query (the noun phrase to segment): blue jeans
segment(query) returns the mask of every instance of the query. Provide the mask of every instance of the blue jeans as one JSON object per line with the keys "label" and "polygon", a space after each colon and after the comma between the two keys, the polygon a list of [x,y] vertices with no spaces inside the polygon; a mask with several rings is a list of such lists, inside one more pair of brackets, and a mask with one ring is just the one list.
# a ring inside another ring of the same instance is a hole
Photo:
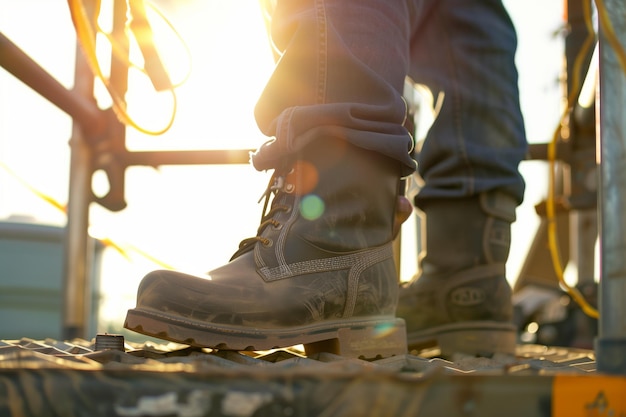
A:
{"label": "blue jeans", "polygon": [[[398,160],[404,176],[417,170],[425,183],[416,200],[418,205],[428,199],[459,198],[498,188],[522,202],[524,182],[517,168],[527,150],[523,119],[519,105],[518,76],[514,60],[517,43],[514,27],[500,0],[278,0],[272,19],[271,35],[274,45],[282,54],[257,104],[255,116],[262,133],[276,138],[260,148],[253,157],[254,166],[260,170],[276,168],[290,155],[320,137],[335,137]],[[406,76],[428,87],[436,95],[442,91],[445,95],[442,107],[419,153],[413,154],[413,139],[403,124],[407,114],[407,107],[402,95]]]}

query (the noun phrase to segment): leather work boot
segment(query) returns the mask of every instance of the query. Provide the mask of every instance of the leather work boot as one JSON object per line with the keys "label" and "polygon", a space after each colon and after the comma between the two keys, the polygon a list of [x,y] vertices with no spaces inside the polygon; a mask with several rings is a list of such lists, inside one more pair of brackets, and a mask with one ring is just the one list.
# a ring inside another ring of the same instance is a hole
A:
{"label": "leather work boot", "polygon": [[264,350],[303,344],[308,355],[324,350],[350,357],[375,358],[407,353],[406,332],[403,320],[394,317],[398,294],[398,280],[392,252],[392,239],[400,176],[398,163],[384,156],[353,146],[342,140],[322,140],[311,143],[283,169],[276,169],[267,192],[273,199],[258,228],[257,236],[244,240],[230,262],[200,277],[166,270],[150,272],[139,285],[136,307],[128,311],[124,327],[146,335],[190,345],[229,350]]}
{"label": "leather work boot", "polygon": [[512,323],[512,311],[511,288],[505,276],[505,266],[510,246],[510,225],[515,219],[515,209],[517,205],[514,199],[503,193],[493,191],[473,197],[457,200],[441,200],[429,201],[423,208],[426,218],[426,255],[421,261],[421,274],[401,286],[397,316],[406,320],[409,350],[417,350],[438,345],[443,356],[450,356],[455,353],[483,356],[490,356],[496,352],[513,354],[516,346],[516,328]]}

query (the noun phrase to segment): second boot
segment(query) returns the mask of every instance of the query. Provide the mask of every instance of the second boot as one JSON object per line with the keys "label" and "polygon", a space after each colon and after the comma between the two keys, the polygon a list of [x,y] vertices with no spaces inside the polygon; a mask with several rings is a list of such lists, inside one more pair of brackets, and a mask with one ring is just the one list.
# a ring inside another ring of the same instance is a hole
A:
{"label": "second boot", "polygon": [[397,316],[406,319],[408,348],[417,350],[438,345],[443,356],[450,356],[456,353],[484,356],[490,356],[496,353],[513,354],[516,346],[516,328],[512,323],[511,288],[506,278],[505,269],[511,242],[510,227],[515,218],[516,201],[508,195],[496,190],[467,198],[431,200],[421,205],[426,221],[425,257],[420,260],[421,273],[401,287]]}

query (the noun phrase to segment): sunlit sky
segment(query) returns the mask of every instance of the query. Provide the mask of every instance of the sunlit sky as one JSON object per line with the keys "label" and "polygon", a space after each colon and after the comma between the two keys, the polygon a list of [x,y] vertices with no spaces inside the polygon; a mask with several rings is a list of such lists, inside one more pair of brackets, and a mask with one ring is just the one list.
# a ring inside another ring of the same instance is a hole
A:
{"label": "sunlit sky", "polygon": [[[157,3],[189,46],[192,56],[192,71],[189,80],[177,90],[178,110],[174,125],[166,134],[159,137],[148,136],[129,129],[127,143],[130,150],[173,149],[256,148],[266,139],[256,129],[252,113],[255,102],[274,65],[257,0],[164,0]],[[266,185],[268,173],[257,173],[248,165],[226,166],[169,166],[160,168],[134,167],[127,170],[126,195],[128,208],[115,214],[93,203],[90,214],[93,235],[112,239],[121,245],[132,245],[179,269],[202,272],[225,263],[243,238],[254,235],[261,215],[261,206],[256,203]],[[64,204],[68,194],[70,118],[0,68],[0,159],[25,181]],[[522,105],[530,142],[547,142],[558,120],[561,94],[557,83],[562,61],[562,39],[554,34],[562,25],[562,1],[508,0],[506,4],[517,27],[519,38],[518,62]],[[66,0],[0,0],[0,30],[69,89],[73,84],[75,37]],[[130,250],[128,260],[113,250],[106,250],[102,265],[101,280],[103,322],[121,326],[126,310],[133,307],[136,288],[144,274],[158,266]],[[532,207],[546,195],[546,172],[544,163],[525,161],[521,169],[528,182],[526,201],[518,211],[519,222],[514,226],[512,255],[508,267],[510,280],[515,278],[538,221]],[[0,221],[17,216],[29,216],[41,223],[63,226],[66,221],[65,215],[33,194],[0,168]],[[158,97],[134,73],[130,112],[141,121],[158,127],[163,117],[151,121],[145,114],[168,114],[168,98]],[[414,258],[407,254],[401,273],[403,280],[414,274]],[[411,248],[413,224],[405,226],[405,247]],[[152,112],[142,112],[141,99],[154,107]],[[109,104],[100,87],[97,92],[103,106]],[[182,59],[176,59],[173,68],[187,63]]]}

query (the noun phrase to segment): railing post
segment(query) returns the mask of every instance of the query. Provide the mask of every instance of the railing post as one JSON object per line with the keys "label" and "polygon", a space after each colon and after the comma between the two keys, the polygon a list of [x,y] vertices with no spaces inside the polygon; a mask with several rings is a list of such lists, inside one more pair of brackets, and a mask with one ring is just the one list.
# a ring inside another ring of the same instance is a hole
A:
{"label": "railing post", "polygon": [[[600,77],[599,94],[599,107],[600,181],[598,206],[600,210],[600,310],[599,333],[596,343],[597,369],[601,372],[626,375],[626,170],[626,76],[619,62],[617,53],[607,39],[607,29],[600,19],[599,42],[600,59],[599,64]],[[626,47],[626,2],[622,0],[605,0],[606,11],[612,23],[614,36],[618,39],[621,49]]]}
{"label": "railing post", "polygon": [[[70,172],[67,211],[67,218],[64,253],[64,284],[63,323],[62,334],[64,339],[87,338],[87,328],[91,298],[91,256],[93,252],[89,250],[90,241],[88,232],[90,203],[92,202],[91,181],[93,170],[93,149],[88,142],[84,131],[79,122],[74,118],[70,143]],[[78,45],[77,44],[74,92],[84,97],[93,97],[94,77]]]}

